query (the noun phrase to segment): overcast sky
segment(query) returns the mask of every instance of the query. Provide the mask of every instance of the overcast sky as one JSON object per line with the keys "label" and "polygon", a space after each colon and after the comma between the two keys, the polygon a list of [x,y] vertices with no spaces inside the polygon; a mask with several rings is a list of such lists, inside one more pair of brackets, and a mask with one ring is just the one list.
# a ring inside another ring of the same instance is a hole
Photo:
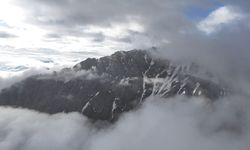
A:
{"label": "overcast sky", "polygon": [[[176,97],[165,102],[157,98],[153,102],[150,98],[139,110],[126,113],[113,127],[98,131],[90,125],[86,118],[77,113],[49,115],[22,109],[0,107],[0,150],[71,149],[88,149],[92,150],[107,149],[164,149],[168,148],[173,150],[188,149],[213,149],[228,150],[233,149],[248,150],[250,135],[250,105],[249,101],[250,51],[250,0],[0,0],[0,88],[6,87],[30,75],[48,71],[43,67],[50,68],[61,66],[72,66],[88,57],[97,57],[108,55],[117,50],[129,50],[134,48],[145,49],[155,46],[164,52],[162,56],[173,59],[177,58],[183,60],[195,60],[206,65],[218,73],[222,73],[222,77],[235,93],[215,102],[213,107],[203,107],[204,98],[194,98]],[[24,75],[13,78],[7,78],[27,70]],[[242,78],[243,74],[248,78]]]}
{"label": "overcast sky", "polygon": [[7,68],[18,62],[22,67],[29,67],[31,62],[35,66],[44,65],[51,66],[50,62],[61,64],[67,64],[70,62],[76,62],[84,59],[87,57],[98,57],[110,54],[115,51],[120,50],[127,50],[135,48],[145,49],[153,46],[162,47],[164,44],[169,46],[178,44],[182,46],[183,39],[192,39],[194,43],[196,39],[220,39],[222,43],[225,37],[243,33],[244,38],[248,35],[250,26],[249,19],[250,2],[246,0],[144,0],[4,0],[0,2],[0,64]]}

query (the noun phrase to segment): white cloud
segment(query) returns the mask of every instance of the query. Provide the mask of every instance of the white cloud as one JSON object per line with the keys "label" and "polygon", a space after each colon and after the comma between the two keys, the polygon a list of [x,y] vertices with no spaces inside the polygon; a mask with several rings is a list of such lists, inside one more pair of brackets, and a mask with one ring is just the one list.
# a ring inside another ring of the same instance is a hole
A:
{"label": "white cloud", "polygon": [[[29,70],[21,71],[13,73],[9,72],[6,72],[0,71],[0,91],[5,88],[7,88],[16,83],[21,81],[30,76],[40,74],[52,74],[53,72],[52,70],[48,70],[43,68],[30,68]],[[54,68],[54,70],[59,70],[59,68]]]}
{"label": "white cloud", "polygon": [[13,0],[4,0],[6,1],[1,1],[0,4],[0,20],[4,21],[5,22],[9,25],[12,26],[16,26],[20,25],[25,16],[23,10],[19,8],[19,7],[12,4]]}
{"label": "white cloud", "polygon": [[0,21],[4,22],[7,26],[0,26],[0,31],[2,31],[10,33],[20,38],[10,39],[0,39],[1,45],[3,44],[6,45],[13,46],[17,48],[25,48],[30,47],[28,48],[34,47],[39,48],[37,47],[42,47],[43,44],[44,46],[44,42],[42,42],[42,36],[47,33],[47,31],[36,26],[28,23],[26,22],[27,11],[20,7],[14,4],[15,0],[8,0],[4,1],[0,1]]}
{"label": "white cloud", "polygon": [[0,150],[53,150],[57,149],[64,150],[118,150],[150,150],[154,149],[161,150],[169,149],[174,150],[209,150],[213,149],[228,150],[233,150],[237,149],[244,150],[248,150],[249,146],[249,139],[250,135],[249,128],[250,113],[248,108],[250,102],[239,97],[226,99],[216,102],[214,106],[197,103],[200,99],[188,99],[184,97],[176,97],[167,101],[154,97],[144,104],[141,109],[126,114],[113,125],[107,126],[102,122],[95,124],[90,123],[85,117],[80,114],[76,113],[49,115],[23,109],[5,108],[0,106]]}
{"label": "white cloud", "polygon": [[88,135],[91,131],[87,124],[86,118],[77,113],[65,114],[59,114],[51,116],[44,114],[40,114],[36,112],[26,110],[6,108],[0,108],[0,116],[1,114],[0,125],[1,129],[0,133],[0,149],[3,150],[53,150],[58,149],[65,150],[69,149],[76,150],[83,148],[85,143],[88,141]]}
{"label": "white cloud", "polygon": [[129,22],[119,23],[113,23],[109,26],[107,27],[103,27],[93,26],[85,27],[87,28],[85,32],[88,33],[100,33],[100,32],[104,34],[105,36],[113,38],[122,38],[128,36],[129,36],[130,33],[127,33],[130,31],[143,33],[145,30],[143,26],[137,22],[132,20],[127,21]]}
{"label": "white cloud", "polygon": [[210,34],[217,31],[225,25],[233,23],[238,21],[242,19],[243,18],[243,14],[236,8],[231,6],[223,6],[210,13],[208,17],[198,23],[197,28],[198,26],[198,29],[208,34]]}

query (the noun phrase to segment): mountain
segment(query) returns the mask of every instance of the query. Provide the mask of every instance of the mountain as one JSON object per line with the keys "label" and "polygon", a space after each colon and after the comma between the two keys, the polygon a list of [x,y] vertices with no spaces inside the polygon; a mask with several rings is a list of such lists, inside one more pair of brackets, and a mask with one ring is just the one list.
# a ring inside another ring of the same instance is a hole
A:
{"label": "mountain", "polygon": [[201,96],[212,101],[217,99],[225,94],[225,88],[219,84],[211,80],[202,78],[197,76],[199,68],[195,64],[187,65],[176,65],[168,60],[156,57],[151,52],[140,50],[125,51],[120,51],[108,56],[97,59],[93,58],[89,58],[83,61],[71,68],[66,68],[58,72],[51,74],[43,74],[32,76],[1,91],[0,96],[0,105],[16,107],[20,107],[32,109],[52,114],[60,112],[70,112],[77,111],[93,119],[107,120],[111,121],[117,119],[120,114],[139,106],[147,97],[155,95],[166,98],[177,95],[196,96]]}

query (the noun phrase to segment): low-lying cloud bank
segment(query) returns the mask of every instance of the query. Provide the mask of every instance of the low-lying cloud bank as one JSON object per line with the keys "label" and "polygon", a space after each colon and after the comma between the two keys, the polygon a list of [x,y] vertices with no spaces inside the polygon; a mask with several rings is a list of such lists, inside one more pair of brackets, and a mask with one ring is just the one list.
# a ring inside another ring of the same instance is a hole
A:
{"label": "low-lying cloud bank", "polygon": [[29,77],[34,76],[36,76],[43,75],[38,78],[43,79],[50,79],[61,80],[65,82],[67,82],[73,79],[77,78],[83,80],[90,80],[100,78],[105,76],[106,75],[100,76],[96,73],[94,69],[90,70],[83,70],[77,71],[71,68],[66,68],[62,69],[58,67],[55,67],[51,69],[41,68],[31,68],[26,71],[11,76],[3,77],[0,76],[0,93],[2,89],[7,88],[17,83],[22,81]]}
{"label": "low-lying cloud bank", "polygon": [[[54,72],[51,70],[40,68],[30,68],[29,70],[19,73],[20,74],[9,75],[6,77],[2,77],[0,74],[0,91],[5,88],[7,88],[14,84],[23,80],[28,77],[33,75],[44,74],[51,74]],[[55,70],[59,70],[59,68],[54,68]]]}
{"label": "low-lying cloud bank", "polygon": [[155,97],[149,98],[140,109],[128,113],[121,117],[115,124],[100,128],[99,122],[94,125],[85,117],[80,114],[76,113],[49,115],[25,109],[0,107],[0,150],[53,150],[57,149],[66,150],[97,150],[101,149],[108,150],[136,150],[140,149],[149,150],[153,149],[162,150],[168,149],[175,150],[209,150],[213,149],[228,150],[236,150],[234,149],[248,150],[250,147],[249,141],[250,137],[250,112],[249,108],[250,104],[249,99],[238,96],[222,99],[212,104],[207,103],[203,98],[195,98],[189,99],[185,97],[178,97],[167,100]]}

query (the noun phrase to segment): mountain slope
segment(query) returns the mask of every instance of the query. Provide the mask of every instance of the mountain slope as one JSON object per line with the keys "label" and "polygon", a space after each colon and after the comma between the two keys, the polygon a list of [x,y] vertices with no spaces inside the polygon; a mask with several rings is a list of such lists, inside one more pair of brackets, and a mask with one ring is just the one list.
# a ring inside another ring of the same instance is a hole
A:
{"label": "mountain slope", "polygon": [[87,59],[76,65],[71,69],[67,68],[53,74],[39,75],[30,77],[14,85],[7,89],[2,90],[0,94],[0,105],[29,108],[43,112],[52,113],[78,111],[93,119],[110,120],[115,120],[122,112],[131,110],[139,105],[146,98],[152,95],[157,95],[166,98],[177,95],[196,96],[203,96],[210,100],[214,100],[225,94],[224,88],[214,82],[194,76],[194,66],[174,65],[168,60],[156,58],[146,51],[138,50],[133,50],[126,52],[117,52],[110,56],[103,57],[99,59],[91,58]]}

